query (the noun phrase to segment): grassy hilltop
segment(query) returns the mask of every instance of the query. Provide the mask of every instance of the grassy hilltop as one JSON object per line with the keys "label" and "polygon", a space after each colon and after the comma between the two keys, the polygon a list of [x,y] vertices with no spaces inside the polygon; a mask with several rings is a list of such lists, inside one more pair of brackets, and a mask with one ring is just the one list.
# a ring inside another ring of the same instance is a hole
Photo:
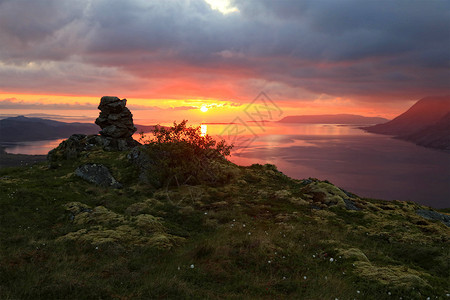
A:
{"label": "grassy hilltop", "polygon": [[[42,163],[29,167],[0,169],[0,299],[9,299],[288,299],[449,299],[449,228],[443,222],[424,218],[416,211],[429,209],[411,202],[387,201],[360,198],[327,182],[314,179],[295,180],[284,175],[273,165],[236,166],[219,155],[209,155],[207,150],[218,150],[212,143],[200,150],[187,143],[161,141],[140,148],[152,167],[142,169],[143,161],[130,163],[130,151],[108,152],[98,147],[82,152],[75,158],[65,160],[56,155],[52,163]],[[123,187],[118,189],[93,185],[75,175],[76,167],[87,163],[104,164]],[[227,149],[222,146],[218,152],[225,153]]]}

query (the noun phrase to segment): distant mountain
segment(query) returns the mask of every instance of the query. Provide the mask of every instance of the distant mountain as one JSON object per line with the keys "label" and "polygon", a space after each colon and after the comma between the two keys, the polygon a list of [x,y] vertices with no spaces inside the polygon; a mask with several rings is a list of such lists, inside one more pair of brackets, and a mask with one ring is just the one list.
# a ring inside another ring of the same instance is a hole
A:
{"label": "distant mountain", "polygon": [[388,121],[387,119],[379,117],[367,117],[359,115],[347,114],[327,114],[323,115],[307,115],[287,116],[277,122],[284,123],[299,123],[322,124],[353,124],[358,125],[383,123]]}
{"label": "distant mountain", "polygon": [[[0,142],[13,142],[32,141],[53,139],[62,138],[67,138],[73,134],[77,133],[88,134],[96,134],[101,130],[97,125],[90,123],[81,123],[77,122],[73,123],[69,123],[39,118],[32,118],[21,116],[16,117],[12,117],[0,120]],[[138,129],[137,132],[150,132],[155,126],[135,125]]]}
{"label": "distant mountain", "polygon": [[449,96],[433,97],[427,97],[420,100],[416,103],[408,110],[391,121],[386,123],[364,128],[362,128],[370,132],[396,136],[397,138],[413,142],[419,145],[427,147],[445,150],[450,150],[450,94]]}
{"label": "distant mountain", "polygon": [[450,112],[450,94],[449,96],[435,97],[427,97],[420,100],[404,113],[398,116],[392,120],[386,123],[373,126],[364,129],[370,132],[399,136],[404,135],[409,135],[433,125]]}

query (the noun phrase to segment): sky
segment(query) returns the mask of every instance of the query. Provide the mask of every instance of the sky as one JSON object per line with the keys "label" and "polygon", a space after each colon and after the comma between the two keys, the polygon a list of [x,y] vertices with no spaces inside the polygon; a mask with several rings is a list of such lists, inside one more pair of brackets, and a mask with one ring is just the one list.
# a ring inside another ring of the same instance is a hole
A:
{"label": "sky", "polygon": [[392,118],[401,113],[418,100],[426,96],[450,94],[450,1],[444,0],[232,0],[168,0],[164,1],[134,0],[0,0],[0,117],[19,114],[62,115],[69,119],[93,119],[98,113],[97,106],[101,96],[110,95],[128,99],[128,105],[137,118],[151,123],[185,119],[196,121],[226,122],[247,109],[262,92],[283,116],[304,114],[349,113]]}

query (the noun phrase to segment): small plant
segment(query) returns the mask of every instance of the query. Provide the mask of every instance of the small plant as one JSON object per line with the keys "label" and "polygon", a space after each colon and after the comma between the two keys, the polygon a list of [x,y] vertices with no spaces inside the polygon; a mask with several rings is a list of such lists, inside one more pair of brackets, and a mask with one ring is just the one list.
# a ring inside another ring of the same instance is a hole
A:
{"label": "small plant", "polygon": [[174,184],[180,185],[186,183],[192,184],[205,183],[221,183],[229,180],[231,175],[229,170],[231,163],[224,158],[229,155],[233,145],[227,145],[225,140],[217,141],[208,135],[202,135],[199,127],[186,126],[188,120],[184,120],[180,123],[174,122],[172,127],[167,128],[157,125],[153,131],[154,137],[146,140],[142,133],[140,141],[144,142],[147,153],[153,161],[157,162],[157,168],[152,168],[152,170],[158,170],[157,175],[157,180],[152,180],[160,185],[164,183],[167,185]]}

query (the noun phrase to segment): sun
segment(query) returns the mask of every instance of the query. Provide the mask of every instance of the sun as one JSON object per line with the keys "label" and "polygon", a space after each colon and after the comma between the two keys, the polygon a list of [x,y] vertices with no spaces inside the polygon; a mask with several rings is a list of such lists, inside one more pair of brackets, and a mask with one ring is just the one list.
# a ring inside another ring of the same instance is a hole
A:
{"label": "sun", "polygon": [[200,108],[201,112],[206,112],[210,109],[206,106],[203,106]]}

